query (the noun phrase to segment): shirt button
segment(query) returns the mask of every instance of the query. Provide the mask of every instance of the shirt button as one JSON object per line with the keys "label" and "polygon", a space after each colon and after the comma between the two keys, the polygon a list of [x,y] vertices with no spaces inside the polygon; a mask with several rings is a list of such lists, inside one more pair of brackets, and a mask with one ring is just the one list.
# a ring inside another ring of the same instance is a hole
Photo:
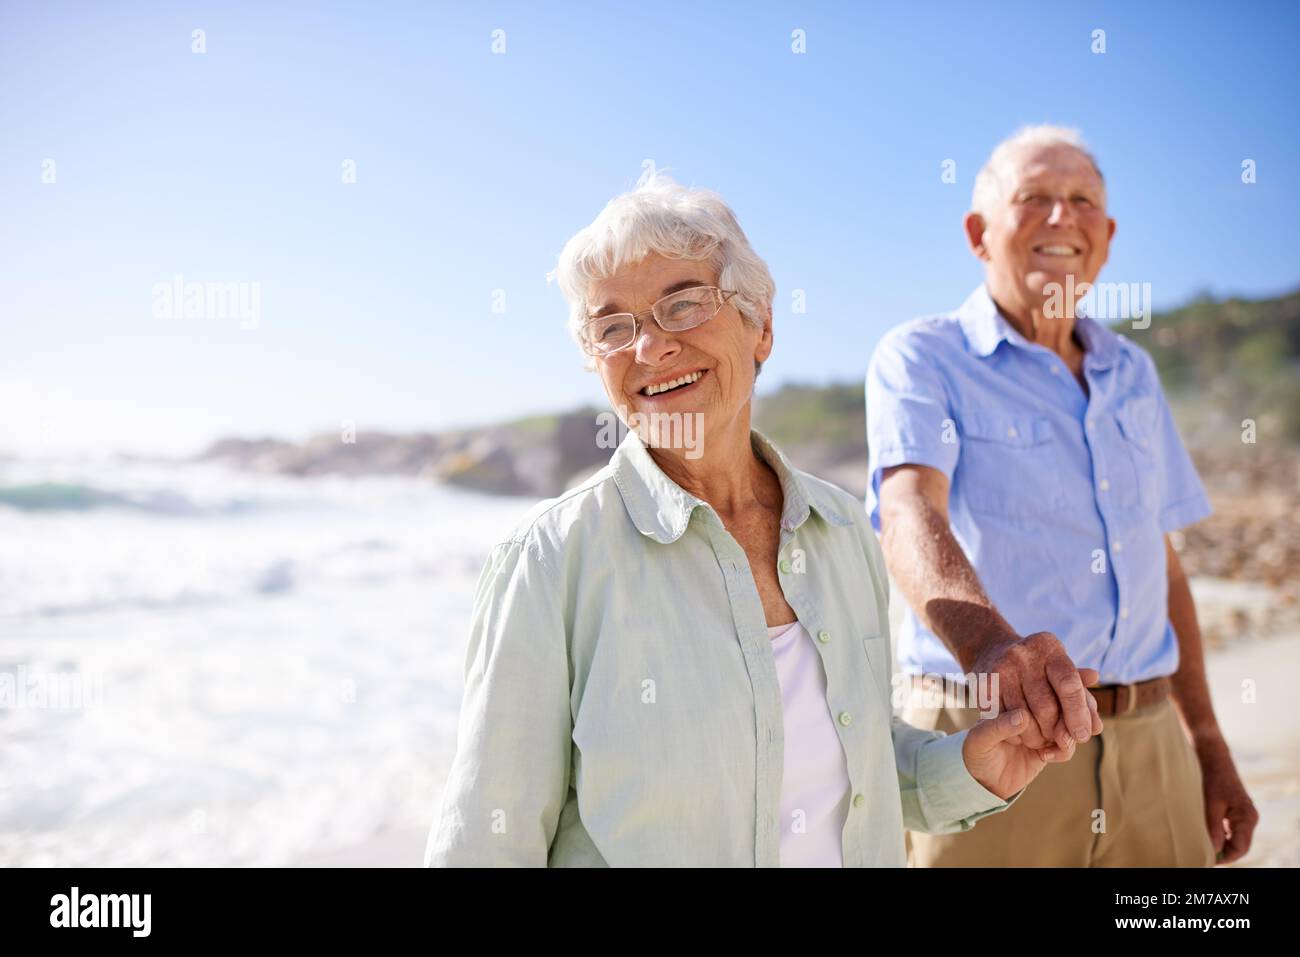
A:
{"label": "shirt button", "polygon": [[852,715],[846,711],[840,713],[838,716],[839,723],[846,727],[850,725],[852,721]]}
{"label": "shirt button", "polygon": [[1129,615],[1128,607],[1121,607],[1119,614],[1121,619],[1127,619]]}
{"label": "shirt button", "polygon": [[830,642],[831,636],[829,632],[825,630],[820,630],[817,637],[819,641],[824,644]]}
{"label": "shirt button", "polygon": [[1104,492],[1109,490],[1110,484],[1108,480],[1104,478],[1100,480],[1099,485],[1100,490]]}
{"label": "shirt button", "polygon": [[779,563],[779,568],[781,572],[789,574],[791,570],[791,565],[788,560],[782,559]]}
{"label": "shirt button", "polygon": [[1015,427],[1009,427],[1007,431],[1007,436],[1014,439],[1017,435],[1017,431]]}
{"label": "shirt button", "polygon": [[1123,550],[1123,543],[1120,541],[1116,541],[1113,545],[1113,550],[1118,553]]}
{"label": "shirt button", "polygon": [[1059,367],[1053,364],[1049,367],[1051,374],[1055,375],[1059,375]]}
{"label": "shirt button", "polygon": [[854,796],[853,801],[853,807],[861,807],[865,802],[865,797],[860,792]]}

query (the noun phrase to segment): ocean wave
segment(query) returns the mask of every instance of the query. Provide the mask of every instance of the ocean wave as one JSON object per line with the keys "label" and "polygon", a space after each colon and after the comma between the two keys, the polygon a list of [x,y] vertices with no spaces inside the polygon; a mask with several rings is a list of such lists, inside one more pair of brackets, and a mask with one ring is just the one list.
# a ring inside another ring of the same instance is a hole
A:
{"label": "ocean wave", "polygon": [[118,508],[151,514],[190,517],[205,515],[231,515],[252,511],[258,504],[248,499],[233,499],[217,503],[200,503],[173,489],[129,490],[110,490],[87,484],[66,482],[36,482],[0,487],[0,506],[7,506],[22,512],[80,512],[104,508]]}

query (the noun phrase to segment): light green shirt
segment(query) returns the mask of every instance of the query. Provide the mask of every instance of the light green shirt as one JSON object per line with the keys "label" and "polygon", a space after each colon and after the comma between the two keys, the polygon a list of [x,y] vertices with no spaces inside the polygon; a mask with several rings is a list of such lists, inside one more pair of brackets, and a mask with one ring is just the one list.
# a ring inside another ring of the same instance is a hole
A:
{"label": "light green shirt", "polygon": [[[486,561],[475,596],[456,754],[426,850],[426,866],[778,866],[784,737],[782,699],[761,601],[745,553],[709,504],[682,489],[661,471],[634,430],[629,432],[606,467],[575,489],[538,504]],[[967,830],[980,818],[1011,805],[976,782],[960,754],[966,732],[921,731],[893,717],[887,585],[881,549],[861,504],[844,490],[795,469],[765,437],[754,431],[753,448],[774,469],[784,494],[777,573],[785,598],[816,642],[826,677],[826,702],[845,752],[851,793],[841,840],[844,866],[904,866],[904,827],[934,833]]]}

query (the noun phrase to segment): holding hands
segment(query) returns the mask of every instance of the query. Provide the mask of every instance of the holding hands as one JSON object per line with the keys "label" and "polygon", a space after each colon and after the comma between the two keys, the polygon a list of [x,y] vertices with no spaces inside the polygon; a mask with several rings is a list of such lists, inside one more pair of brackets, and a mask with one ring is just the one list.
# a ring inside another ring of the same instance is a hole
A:
{"label": "holding hands", "polygon": [[1077,746],[1103,730],[1095,700],[1086,688],[1100,678],[1094,669],[1077,669],[1058,640],[1049,633],[1043,632],[992,646],[977,658],[973,671],[997,676],[1000,711],[996,717],[984,719],[970,729],[962,751],[968,771],[981,785],[1005,800],[1029,784],[1049,762],[1065,762],[1073,756]]}

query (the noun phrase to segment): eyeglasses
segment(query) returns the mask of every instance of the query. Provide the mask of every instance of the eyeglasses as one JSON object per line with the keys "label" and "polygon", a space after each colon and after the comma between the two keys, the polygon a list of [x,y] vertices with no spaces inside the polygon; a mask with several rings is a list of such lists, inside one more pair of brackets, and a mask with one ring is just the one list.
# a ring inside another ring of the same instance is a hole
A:
{"label": "eyeglasses", "polygon": [[654,303],[651,309],[640,313],[621,313],[591,318],[581,328],[581,340],[584,351],[593,356],[606,356],[631,346],[638,338],[641,328],[640,317],[650,313],[660,328],[666,332],[681,332],[701,325],[714,317],[736,292],[722,290],[715,286],[696,286],[675,292]]}

